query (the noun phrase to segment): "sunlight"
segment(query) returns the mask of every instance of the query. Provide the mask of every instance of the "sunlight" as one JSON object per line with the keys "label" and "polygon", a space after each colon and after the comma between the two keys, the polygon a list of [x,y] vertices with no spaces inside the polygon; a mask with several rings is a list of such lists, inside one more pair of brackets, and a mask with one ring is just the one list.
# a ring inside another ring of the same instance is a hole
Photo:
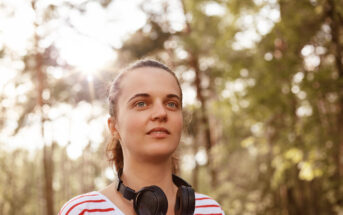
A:
{"label": "sunlight", "polygon": [[[77,159],[82,153],[85,147],[90,143],[91,143],[93,147],[97,148],[104,140],[102,133],[105,128],[105,123],[106,121],[105,116],[102,116],[102,105],[93,105],[83,102],[75,107],[67,104],[62,104],[52,108],[49,108],[46,114],[51,120],[44,123],[44,131],[45,135],[43,141],[40,135],[31,135],[34,134],[39,134],[40,132],[39,116],[36,114],[30,114],[28,121],[33,125],[25,127],[15,136],[10,136],[7,134],[11,133],[12,129],[4,130],[4,133],[0,135],[0,140],[8,143],[7,150],[13,150],[17,148],[24,148],[33,151],[38,148],[42,148],[44,143],[49,145],[53,142],[57,142],[60,146],[67,146],[67,154],[72,159]],[[86,123],[87,119],[91,119],[94,115],[98,116]],[[7,125],[7,127],[14,127],[17,125]],[[16,119],[10,122],[16,123]],[[11,117],[14,119],[16,116]],[[13,112],[14,115],[17,112]]]}
{"label": "sunlight", "polygon": [[[56,13],[68,14],[71,26],[67,25],[63,19],[58,19],[42,24],[37,31],[43,37],[39,42],[39,46],[44,49],[54,45],[58,51],[59,56],[51,56],[58,62],[65,62],[91,84],[96,76],[104,67],[110,67],[116,59],[116,50],[128,36],[146,23],[146,16],[139,8],[138,2],[128,1],[115,2],[107,8],[103,8],[94,2],[87,3],[85,13],[79,13],[75,11],[71,13],[70,8],[63,6],[63,2],[57,1],[40,2],[37,9],[44,11],[51,2],[56,6]],[[68,156],[73,159],[77,159],[82,153],[85,146],[91,142],[93,147],[97,147],[103,140],[102,132],[106,121],[103,117],[104,108],[102,104],[80,104],[74,108],[69,105],[56,105],[45,110],[45,114],[52,118],[44,124],[45,132],[43,141],[41,137],[39,114],[35,112],[30,114],[26,120],[29,125],[20,130],[16,135],[12,136],[14,130],[17,126],[21,108],[7,109],[5,113],[10,120],[6,121],[5,127],[0,135],[0,141],[4,143],[6,150],[13,150],[17,148],[25,148],[31,151],[41,148],[44,142],[50,144],[54,141],[63,146],[68,145],[67,150]],[[0,28],[7,31],[0,31],[0,50],[5,47],[9,52],[13,52],[12,58],[6,57],[0,59],[0,88],[7,98],[0,101],[3,108],[10,108],[17,100],[22,103],[30,99],[22,95],[25,85],[21,85],[16,89],[14,85],[14,80],[24,68],[24,64],[20,58],[26,55],[28,50],[32,49],[35,30],[34,28],[35,14],[29,3],[24,0],[6,0],[5,6],[0,14]],[[48,66],[45,71],[50,78],[61,79],[71,71],[58,67]],[[47,90],[43,95],[45,99],[49,100],[51,96]],[[86,123],[91,117],[95,118]],[[33,83],[29,79],[26,83]],[[78,0],[75,4],[81,3]],[[135,16],[131,17],[133,12]]]}
{"label": "sunlight", "polygon": [[[0,29],[7,29],[0,32],[0,43],[2,43],[0,46],[5,46],[16,53],[22,56],[26,54],[26,49],[28,45],[28,41],[33,33],[34,31],[33,21],[34,19],[34,14],[30,8],[29,2],[16,0],[18,1],[7,0],[3,4],[7,6],[3,8],[5,12],[0,14]],[[13,10],[14,7],[17,10]],[[13,15],[11,16],[11,12]]]}
{"label": "sunlight", "polygon": [[208,160],[205,148],[200,148],[196,154],[195,157],[196,162],[200,165],[205,165],[208,161]]}
{"label": "sunlight", "polygon": [[[247,49],[254,47],[256,43],[260,41],[263,35],[265,35],[271,31],[275,24],[280,21],[280,11],[278,3],[271,0],[267,0],[271,3],[266,5],[256,14],[251,14],[247,13],[239,19],[238,18],[238,22],[241,26],[241,31],[236,33],[235,37],[235,41],[232,46],[234,50],[238,50]],[[263,1],[255,1],[258,5],[263,3]]]}
{"label": "sunlight", "polygon": [[78,70],[87,75],[94,74],[102,68],[105,64],[114,60],[115,55],[111,49],[103,45],[99,45],[99,43],[93,40],[88,39],[83,37],[81,38],[75,35],[70,34],[70,35],[65,37],[70,40],[64,39],[60,42],[61,48],[61,55],[68,64],[78,68]]}
{"label": "sunlight", "polygon": [[225,7],[224,7],[218,3],[214,2],[208,2],[202,5],[203,6],[202,8],[205,13],[209,16],[223,16],[225,13]]}

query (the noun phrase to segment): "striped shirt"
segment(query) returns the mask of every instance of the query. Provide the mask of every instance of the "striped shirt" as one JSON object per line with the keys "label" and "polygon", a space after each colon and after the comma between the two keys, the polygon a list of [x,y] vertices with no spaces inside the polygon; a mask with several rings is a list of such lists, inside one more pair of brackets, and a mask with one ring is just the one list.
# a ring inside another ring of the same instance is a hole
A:
{"label": "striped shirt", "polygon": [[[58,215],[125,215],[116,205],[105,196],[99,192],[94,191],[89,193],[88,193],[74,197],[66,203],[64,205],[61,209]],[[202,194],[196,193],[194,198],[196,198],[194,215],[225,215],[220,206],[217,202],[210,197]]]}

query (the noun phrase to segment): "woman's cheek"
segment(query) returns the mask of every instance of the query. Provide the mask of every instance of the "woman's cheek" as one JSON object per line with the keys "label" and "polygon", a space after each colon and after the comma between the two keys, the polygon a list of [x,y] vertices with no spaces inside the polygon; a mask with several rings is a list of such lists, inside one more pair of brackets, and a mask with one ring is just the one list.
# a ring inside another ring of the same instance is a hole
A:
{"label": "woman's cheek", "polygon": [[142,117],[138,115],[139,116],[135,115],[137,116],[130,116],[126,119],[128,123],[128,125],[126,126],[128,126],[127,130],[131,132],[129,133],[134,133],[144,131],[143,122]]}
{"label": "woman's cheek", "polygon": [[178,132],[181,134],[183,126],[183,118],[182,114],[177,114],[179,115],[175,116],[174,120],[175,119],[174,125],[175,123],[175,128],[177,131]]}

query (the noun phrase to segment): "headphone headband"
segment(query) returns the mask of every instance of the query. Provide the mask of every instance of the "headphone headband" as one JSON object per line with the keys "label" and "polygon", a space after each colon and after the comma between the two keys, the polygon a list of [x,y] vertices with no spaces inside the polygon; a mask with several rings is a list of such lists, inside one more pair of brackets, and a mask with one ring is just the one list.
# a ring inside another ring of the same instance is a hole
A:
{"label": "headphone headband", "polygon": [[129,200],[131,200],[135,198],[136,197],[136,193],[135,190],[132,189],[124,185],[122,179],[121,181],[122,169],[119,169],[118,174],[119,184],[118,182],[117,191],[120,191],[118,192],[122,193],[123,197]]}
{"label": "headphone headband", "polygon": [[[122,193],[123,197],[129,200],[131,200],[135,198],[137,194],[136,191],[125,185],[121,179],[122,171],[124,170],[120,169],[119,168],[118,174],[119,184],[118,182],[117,191],[120,191],[118,192]],[[186,181],[179,177],[173,174],[172,177],[172,179],[174,183],[177,187],[185,186],[188,187],[192,187]]]}

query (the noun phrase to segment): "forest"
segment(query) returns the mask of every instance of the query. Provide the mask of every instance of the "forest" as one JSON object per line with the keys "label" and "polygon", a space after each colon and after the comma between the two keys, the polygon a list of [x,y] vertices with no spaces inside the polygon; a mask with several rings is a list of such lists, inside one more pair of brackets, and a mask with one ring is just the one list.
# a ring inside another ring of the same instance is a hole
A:
{"label": "forest", "polygon": [[82,0],[78,1],[2,0],[0,6],[0,213],[6,215],[29,214],[56,215],[64,203],[74,196],[103,188],[116,176],[115,168],[108,165],[105,148],[111,138],[107,126],[108,108],[106,96],[109,84],[122,67],[137,59],[148,58],[156,59],[170,66],[180,80],[184,93],[183,109],[184,128],[178,153],[178,174],[190,182],[196,191],[211,196],[219,202],[226,215],[312,215],[343,214],[343,0],[131,0]]}

